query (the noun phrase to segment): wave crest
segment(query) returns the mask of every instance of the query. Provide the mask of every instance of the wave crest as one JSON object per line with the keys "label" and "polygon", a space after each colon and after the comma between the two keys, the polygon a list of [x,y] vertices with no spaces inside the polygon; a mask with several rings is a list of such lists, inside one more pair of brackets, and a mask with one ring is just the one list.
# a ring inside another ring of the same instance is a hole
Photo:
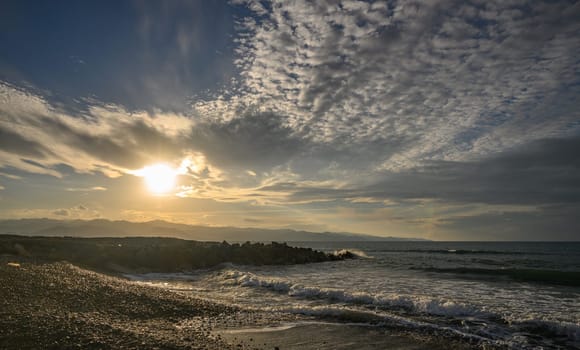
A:
{"label": "wave crest", "polygon": [[374,257],[367,255],[364,251],[357,249],[352,249],[348,248],[350,249],[343,249],[334,251],[333,254],[334,255],[339,257],[356,258],[372,259]]}
{"label": "wave crest", "polygon": [[307,299],[321,299],[345,304],[364,305],[372,306],[387,309],[403,310],[416,313],[441,316],[465,316],[488,315],[474,306],[449,300],[433,299],[424,297],[400,295],[377,295],[365,292],[349,292],[339,289],[326,288],[307,286],[296,284],[284,279],[262,277],[249,272],[243,272],[234,270],[226,272],[222,275],[226,283],[231,283],[239,285],[243,287],[265,288],[280,293],[285,293],[292,297]]}

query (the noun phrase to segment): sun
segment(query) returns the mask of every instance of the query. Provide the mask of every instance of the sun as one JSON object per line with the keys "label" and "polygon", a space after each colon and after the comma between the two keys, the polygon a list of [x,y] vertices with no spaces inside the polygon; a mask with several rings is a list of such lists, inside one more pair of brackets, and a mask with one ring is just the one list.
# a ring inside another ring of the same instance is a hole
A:
{"label": "sun", "polygon": [[167,194],[175,188],[176,182],[177,171],[166,164],[160,163],[145,167],[139,171],[139,175],[143,177],[148,190],[154,194],[159,195]]}

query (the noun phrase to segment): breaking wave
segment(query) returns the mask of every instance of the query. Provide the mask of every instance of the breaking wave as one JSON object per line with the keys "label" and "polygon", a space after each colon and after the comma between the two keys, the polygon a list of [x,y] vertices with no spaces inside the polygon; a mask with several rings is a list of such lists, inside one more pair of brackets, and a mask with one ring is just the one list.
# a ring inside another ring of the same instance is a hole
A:
{"label": "breaking wave", "polygon": [[304,299],[321,299],[331,302],[375,307],[392,310],[402,310],[416,313],[441,316],[481,316],[490,314],[473,306],[448,300],[431,299],[422,297],[399,295],[375,295],[364,292],[349,292],[340,289],[322,288],[295,284],[288,280],[262,277],[249,272],[234,271],[223,272],[222,276],[224,281],[246,287],[258,287],[281,293],[284,293],[292,297]]}
{"label": "breaking wave", "polygon": [[[537,334],[553,339],[560,339],[561,343],[575,346],[580,345],[580,324],[537,319],[517,320],[508,320],[504,316],[490,312],[469,304],[448,300],[409,295],[379,295],[363,292],[349,292],[339,289],[306,286],[281,278],[271,278],[237,270],[229,270],[219,273],[222,283],[250,288],[262,288],[273,292],[285,294],[294,298],[327,301],[328,305],[269,306],[267,310],[333,319],[360,324],[364,323],[417,330],[423,333],[465,341],[479,348],[494,348],[531,349],[538,348],[527,338],[520,337],[516,334]],[[436,322],[434,318],[441,317]]]}
{"label": "breaking wave", "polygon": [[351,255],[357,258],[371,259],[374,257],[367,255],[364,251],[357,249],[343,249],[335,251],[332,253],[337,256],[347,256]]}

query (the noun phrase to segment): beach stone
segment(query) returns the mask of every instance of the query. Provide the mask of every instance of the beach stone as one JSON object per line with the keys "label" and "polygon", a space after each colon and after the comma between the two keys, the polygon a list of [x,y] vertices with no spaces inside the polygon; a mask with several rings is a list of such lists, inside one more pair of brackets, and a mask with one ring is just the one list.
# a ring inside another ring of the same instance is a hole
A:
{"label": "beach stone", "polygon": [[[135,283],[116,277],[82,269],[68,263],[26,263],[26,269],[22,268],[22,262],[2,257],[0,263],[0,348],[8,350],[27,348],[46,348],[63,349],[70,348],[97,349],[137,349],[141,348],[178,349],[204,348],[211,349],[233,349],[234,347],[221,339],[196,328],[185,338],[176,324],[198,316],[203,322],[237,311],[231,307],[199,300],[194,297]],[[21,268],[7,265],[16,261]]]}

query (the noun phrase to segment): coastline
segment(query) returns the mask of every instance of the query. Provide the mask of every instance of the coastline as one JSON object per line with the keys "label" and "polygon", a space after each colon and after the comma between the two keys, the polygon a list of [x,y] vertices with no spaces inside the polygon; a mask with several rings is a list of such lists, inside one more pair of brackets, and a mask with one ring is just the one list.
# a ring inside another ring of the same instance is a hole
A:
{"label": "coastline", "polygon": [[[372,251],[373,257],[311,264],[291,264],[292,255],[278,256],[285,264],[260,265],[227,263],[205,268],[166,272],[149,271],[150,267],[173,266],[177,260],[172,254],[188,243],[181,241],[174,247],[148,250],[157,252],[145,268],[135,264],[111,265],[123,261],[120,253],[115,262],[105,259],[120,248],[118,239],[103,247],[92,240],[84,247],[75,239],[65,246],[45,244],[42,238],[36,244],[17,242],[0,248],[0,349],[62,348],[115,349],[157,348],[170,349],[391,349],[395,350],[446,349],[560,349],[577,347],[578,337],[577,308],[577,288],[549,283],[520,283],[503,278],[492,282],[472,276],[415,273],[414,266],[423,268],[426,261],[439,269],[474,261],[480,264],[482,255],[494,266],[508,259],[526,259],[520,268],[528,268],[527,261],[558,262],[561,247],[539,252],[529,248],[529,258],[511,245],[473,247],[457,243],[457,248],[473,252],[450,257],[435,243],[415,247],[388,245],[373,251],[363,244],[347,248],[364,252]],[[131,240],[134,245],[123,244],[124,252],[140,252],[146,240]],[[208,247],[229,251],[228,245],[211,243]],[[257,246],[261,249],[289,249],[283,245]],[[201,261],[195,250],[189,252],[191,262]],[[565,271],[571,260],[563,260],[560,266]],[[159,256],[171,257],[160,266]],[[331,246],[322,248],[324,252],[338,251]],[[252,245],[240,245],[240,250],[253,249]]]}
{"label": "coastline", "polygon": [[108,275],[80,268],[67,262],[36,263],[27,258],[5,255],[0,257],[0,349],[139,349],[144,348],[187,349],[350,349],[354,347],[363,349],[440,349],[433,341],[423,341],[407,335],[388,334],[373,327],[329,322],[306,316],[255,312],[198,298],[190,293],[182,293],[127,280],[119,276]]}

